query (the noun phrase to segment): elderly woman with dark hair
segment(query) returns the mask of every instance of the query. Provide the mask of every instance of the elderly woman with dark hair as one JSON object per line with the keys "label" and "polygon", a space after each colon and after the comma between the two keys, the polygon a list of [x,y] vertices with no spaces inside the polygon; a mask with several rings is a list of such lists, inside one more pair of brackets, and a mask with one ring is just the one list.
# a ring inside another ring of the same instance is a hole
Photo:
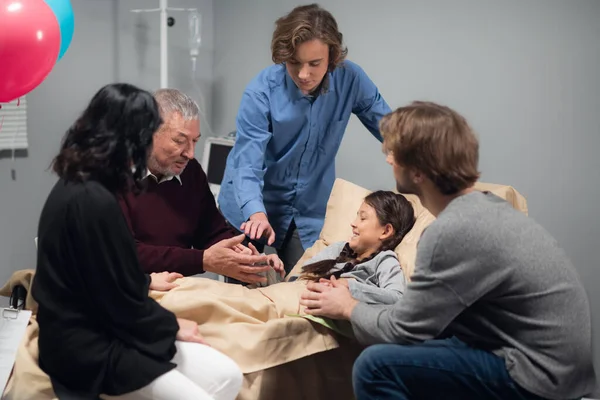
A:
{"label": "elderly woman with dark hair", "polygon": [[94,96],[86,110],[67,132],[59,154],[54,158],[53,169],[59,177],[43,208],[39,224],[37,269],[31,292],[39,304],[39,365],[50,377],[57,392],[66,391],[76,398],[96,398],[101,394],[127,399],[234,399],[240,390],[243,375],[233,361],[205,344],[195,322],[178,318],[148,297],[149,281],[139,266],[135,244],[114,194],[133,185],[138,187],[146,171],[147,152],[151,147],[154,134],[162,122],[157,104],[150,93],[128,84],[112,84],[104,87]]}

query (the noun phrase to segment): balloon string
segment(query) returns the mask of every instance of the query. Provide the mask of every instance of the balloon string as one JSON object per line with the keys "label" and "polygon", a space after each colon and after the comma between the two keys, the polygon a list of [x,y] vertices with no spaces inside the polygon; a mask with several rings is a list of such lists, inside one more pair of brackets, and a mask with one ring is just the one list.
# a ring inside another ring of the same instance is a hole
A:
{"label": "balloon string", "polygon": [[[11,145],[12,154],[12,158],[11,177],[14,182],[16,179],[15,156],[15,143],[18,135],[19,129],[20,127],[18,121],[17,123]],[[21,106],[20,105],[20,96],[17,100],[17,107]]]}
{"label": "balloon string", "polygon": [[[19,127],[20,129],[19,123],[17,122],[14,134],[12,140],[11,146],[12,150],[12,161],[14,164],[15,158],[15,144],[19,131]],[[17,107],[21,106],[20,105],[20,96],[17,100]],[[13,172],[14,170],[14,165],[13,167]]]}
{"label": "balloon string", "polygon": [[[0,120],[0,133],[2,130],[2,128],[4,120],[4,115],[1,115]],[[14,175],[11,168],[11,176],[15,176]],[[0,107],[1,109],[1,104]]]}

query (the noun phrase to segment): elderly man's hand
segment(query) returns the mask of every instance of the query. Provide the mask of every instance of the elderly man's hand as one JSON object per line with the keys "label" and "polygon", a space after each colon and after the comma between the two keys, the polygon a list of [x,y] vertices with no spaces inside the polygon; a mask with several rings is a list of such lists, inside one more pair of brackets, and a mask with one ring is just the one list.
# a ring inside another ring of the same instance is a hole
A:
{"label": "elderly man's hand", "polygon": [[233,238],[222,240],[204,251],[203,260],[203,267],[205,271],[227,276],[243,282],[252,283],[266,283],[266,277],[259,274],[272,268],[268,264],[269,258],[265,255],[252,255],[235,251],[245,238],[244,233]]}
{"label": "elderly man's hand", "polygon": [[328,285],[312,282],[307,285],[307,290],[302,293],[300,301],[300,305],[306,307],[305,312],[310,315],[328,317],[334,319],[343,319],[350,320],[351,315],[354,308],[358,303],[351,295],[347,285],[341,283],[333,277]]}

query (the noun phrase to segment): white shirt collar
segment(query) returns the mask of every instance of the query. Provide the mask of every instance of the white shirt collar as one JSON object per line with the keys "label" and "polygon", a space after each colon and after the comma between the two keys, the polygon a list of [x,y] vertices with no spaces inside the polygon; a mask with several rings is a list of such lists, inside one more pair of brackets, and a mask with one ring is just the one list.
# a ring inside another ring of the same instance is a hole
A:
{"label": "white shirt collar", "polygon": [[182,185],[182,181],[180,175],[168,176],[162,177],[160,181],[157,178],[154,174],[153,174],[147,169],[146,171],[145,178],[149,177],[147,176],[152,176],[159,184],[165,182],[169,181],[175,178],[179,181],[180,185]]}

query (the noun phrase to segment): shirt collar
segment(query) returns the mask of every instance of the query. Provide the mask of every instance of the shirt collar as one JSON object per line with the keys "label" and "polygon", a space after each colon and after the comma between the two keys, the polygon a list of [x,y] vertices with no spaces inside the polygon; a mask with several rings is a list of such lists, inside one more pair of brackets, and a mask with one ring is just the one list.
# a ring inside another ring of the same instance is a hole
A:
{"label": "shirt collar", "polygon": [[176,179],[179,181],[180,185],[182,185],[182,181],[180,175],[168,176],[161,178],[160,182],[154,174],[152,174],[147,168],[146,173],[144,178],[151,176],[160,184],[161,183],[169,181],[175,178]]}
{"label": "shirt collar", "polygon": [[[304,95],[302,92],[297,86],[287,71],[284,64],[283,70],[285,74],[285,80],[288,92],[290,96],[293,100],[297,100],[302,98],[306,98],[311,99],[315,96],[308,95]],[[331,72],[327,72],[322,83],[322,85],[326,88],[324,92],[322,88],[321,89],[323,92],[318,95],[321,95],[335,91]]]}

